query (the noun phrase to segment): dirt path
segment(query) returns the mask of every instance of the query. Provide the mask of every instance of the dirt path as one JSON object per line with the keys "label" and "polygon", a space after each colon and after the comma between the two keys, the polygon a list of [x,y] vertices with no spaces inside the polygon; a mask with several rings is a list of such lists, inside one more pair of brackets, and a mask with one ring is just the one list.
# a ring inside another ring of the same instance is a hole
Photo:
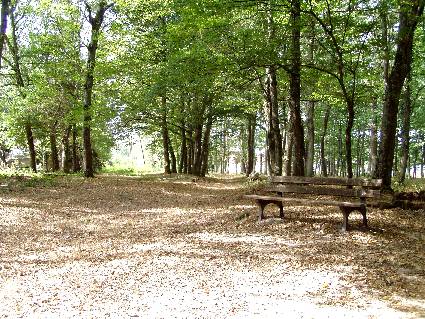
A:
{"label": "dirt path", "polygon": [[257,224],[254,204],[242,198],[242,184],[234,180],[211,180],[194,182],[182,179],[103,177],[88,181],[76,178],[60,181],[55,187],[36,187],[0,192],[0,318],[117,318],[425,318],[425,211],[380,210],[372,209],[369,214],[370,232],[359,231],[360,215],[350,217],[355,229],[345,234],[337,230],[342,217],[336,208],[289,207],[286,211],[287,218],[282,224],[274,221]]}

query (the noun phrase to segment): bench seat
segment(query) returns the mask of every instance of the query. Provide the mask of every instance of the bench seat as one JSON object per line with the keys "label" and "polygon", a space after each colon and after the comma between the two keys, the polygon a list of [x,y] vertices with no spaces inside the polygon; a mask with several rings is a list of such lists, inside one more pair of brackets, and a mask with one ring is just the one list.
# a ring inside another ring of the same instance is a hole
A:
{"label": "bench seat", "polygon": [[[284,218],[283,206],[285,205],[332,206],[339,207],[343,215],[342,231],[346,231],[348,227],[348,218],[351,212],[358,211],[362,214],[363,220],[363,226],[367,228],[367,207],[366,198],[376,198],[380,196],[380,191],[376,189],[382,184],[381,180],[352,179],[312,177],[313,178],[301,177],[283,177],[279,176],[270,178],[270,185],[262,189],[262,193],[268,194],[251,194],[245,195],[246,198],[254,200],[258,207],[258,217],[259,221],[265,218],[264,213],[264,208],[269,204],[274,204],[278,206],[280,210],[280,218]],[[298,194],[309,195],[319,195],[318,198],[299,198]],[[344,199],[338,200],[333,200],[324,199],[323,194],[327,197],[344,197]],[[348,196],[352,201],[345,200]]]}

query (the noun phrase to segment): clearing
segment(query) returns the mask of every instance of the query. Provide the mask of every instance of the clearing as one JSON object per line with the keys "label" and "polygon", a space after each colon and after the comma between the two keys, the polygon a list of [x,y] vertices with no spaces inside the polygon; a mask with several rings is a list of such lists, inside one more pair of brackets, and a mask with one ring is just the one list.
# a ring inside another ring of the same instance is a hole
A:
{"label": "clearing", "polygon": [[104,318],[108,317],[177,318],[360,318],[425,318],[425,212],[395,209],[386,210],[368,208],[370,231],[361,231],[361,214],[350,214],[350,224],[354,229],[346,233],[339,232],[338,227],[342,219],[338,207],[286,207],[284,222],[272,219],[257,223],[257,209],[252,201],[242,198],[249,191],[241,179],[208,179],[193,181],[187,177],[176,176],[168,178],[159,175],[142,178],[113,176],[102,176],[89,180],[75,177],[59,178],[50,186],[4,187],[0,188],[0,318]]}

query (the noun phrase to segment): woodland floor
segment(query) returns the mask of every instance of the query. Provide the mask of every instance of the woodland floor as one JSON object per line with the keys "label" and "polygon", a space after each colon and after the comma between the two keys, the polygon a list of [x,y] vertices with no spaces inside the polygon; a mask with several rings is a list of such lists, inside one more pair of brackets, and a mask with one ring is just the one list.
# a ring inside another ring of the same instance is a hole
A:
{"label": "woodland floor", "polygon": [[338,229],[342,218],[337,208],[321,207],[286,207],[286,220],[281,223],[271,218],[259,224],[256,219],[256,206],[241,196],[249,191],[240,179],[209,179],[194,182],[187,178],[154,176],[147,178],[102,176],[88,181],[77,177],[57,180],[52,186],[14,187],[4,184],[0,190],[0,318],[11,318],[234,318],[425,318],[425,211],[369,209],[370,230],[362,230],[360,214],[350,216],[351,231],[342,234]]}

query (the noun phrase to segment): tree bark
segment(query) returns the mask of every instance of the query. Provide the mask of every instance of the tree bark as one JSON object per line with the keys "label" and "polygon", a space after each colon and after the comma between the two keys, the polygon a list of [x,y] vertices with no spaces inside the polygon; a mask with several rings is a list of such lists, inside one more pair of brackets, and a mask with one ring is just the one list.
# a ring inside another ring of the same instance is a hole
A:
{"label": "tree bark", "polygon": [[70,146],[70,141],[69,141],[72,129],[72,126],[67,126],[62,141],[63,146],[62,165],[63,170],[65,174],[71,173],[70,172],[71,161]]}
{"label": "tree bark", "polygon": [[171,141],[169,138],[169,151],[171,159],[171,173],[177,173],[177,161],[173,146]]}
{"label": "tree bark", "polygon": [[314,149],[315,131],[314,122],[315,102],[313,101],[309,101],[308,103],[307,118],[306,120],[307,124],[307,141],[306,172],[305,176],[312,177],[314,174]]}
{"label": "tree bark", "polygon": [[400,94],[406,77],[410,72],[412,60],[414,34],[419,18],[423,13],[425,0],[401,3],[400,17],[397,48],[392,69],[388,81],[388,85],[386,89],[385,94],[382,118],[381,134],[382,134],[379,150],[377,173],[378,177],[383,180],[383,189],[391,189],[391,183],[395,146],[395,142],[397,123],[397,118]]}
{"label": "tree bark", "polygon": [[[280,130],[279,117],[278,94],[277,82],[276,65],[271,65],[266,68],[266,79],[264,85],[265,111],[267,122],[267,155],[269,166],[269,174],[273,176],[282,175],[282,139]],[[267,20],[268,36],[267,40],[270,42],[274,40],[275,36],[275,27],[273,19],[273,9],[270,4],[267,10]]]}
{"label": "tree bark", "polygon": [[[421,178],[424,178],[425,177],[424,174],[425,156],[425,142],[422,146],[422,150],[421,163]],[[421,134],[421,140],[423,141],[425,138],[423,134]]]}
{"label": "tree bark", "polygon": [[339,123],[338,134],[338,156],[336,169],[337,173],[339,176],[343,176],[344,175],[343,162],[344,162],[343,159],[342,134],[342,129],[340,124]]}
{"label": "tree bark", "polygon": [[301,78],[300,74],[301,64],[300,34],[301,26],[300,16],[301,16],[300,0],[292,0],[291,5],[292,40],[291,45],[291,56],[290,83],[290,108],[292,113],[292,117],[294,144],[294,154],[295,158],[293,172],[295,176],[305,176],[305,155],[304,132],[302,121],[300,104],[301,82]]}
{"label": "tree bark", "polygon": [[269,166],[270,170],[269,171],[270,175],[275,176],[282,175],[282,140],[279,122],[279,112],[277,92],[277,78],[275,65],[267,68],[267,77],[265,85],[266,89],[265,95],[266,102],[265,102],[268,126],[267,139]]}
{"label": "tree bark", "polygon": [[2,66],[3,54],[3,53],[6,40],[7,20],[7,19],[9,12],[9,6],[10,0],[2,0],[0,19],[1,19],[0,26],[0,70]]}
{"label": "tree bark", "polygon": [[202,162],[200,174],[201,177],[205,177],[208,172],[209,149],[210,138],[213,121],[211,116],[209,116],[206,125],[202,146]]}
{"label": "tree bark", "polygon": [[195,128],[194,137],[194,151],[195,149],[194,156],[194,163],[193,167],[192,174],[199,176],[201,171],[202,159],[202,133],[203,125],[201,124],[197,124]]}
{"label": "tree bark", "polygon": [[32,171],[36,173],[37,172],[36,161],[36,153],[35,148],[33,135],[31,123],[30,122],[26,122],[25,125],[26,137],[30,155],[30,164]]}
{"label": "tree bark", "polygon": [[101,33],[101,28],[106,11],[113,5],[111,4],[107,4],[105,1],[101,0],[97,10],[95,16],[92,15],[92,9],[88,3],[85,3],[88,13],[88,17],[91,28],[91,38],[88,47],[88,52],[86,76],[84,85],[83,128],[84,163],[84,176],[89,178],[94,177],[93,156],[93,152],[91,140],[91,128],[92,116],[91,114],[93,89],[94,85],[94,73],[96,61],[96,55],[99,37]]}
{"label": "tree bark", "polygon": [[58,150],[57,145],[56,132],[56,128],[54,124],[50,131],[49,138],[50,142],[50,146],[52,165],[52,171],[55,172],[59,170],[60,169],[59,158]]}
{"label": "tree bark", "polygon": [[376,99],[374,99],[371,106],[372,110],[372,114],[371,118],[370,129],[369,156],[369,172],[370,176],[375,176],[377,160],[378,137],[377,126],[377,116],[376,111],[377,107],[376,103]]}
{"label": "tree bark", "polygon": [[187,149],[186,132],[185,125],[184,121],[182,121],[180,130],[181,140],[180,160],[179,165],[179,173],[187,174]]}
{"label": "tree bark", "polygon": [[72,132],[72,172],[76,173],[77,172],[81,171],[80,156],[79,148],[77,140],[78,136],[78,132],[76,126],[77,125],[73,125]]}
{"label": "tree bark", "polygon": [[[25,84],[22,73],[21,68],[19,50],[17,39],[16,30],[16,23],[14,13],[14,7],[10,15],[12,31],[12,44],[10,45],[10,49],[12,54],[13,62],[13,69],[15,73],[15,78],[19,93],[23,98],[26,98],[26,95],[23,89],[25,88]],[[26,138],[29,151],[30,155],[31,168],[33,172],[37,173],[36,162],[36,154],[31,120],[30,120],[28,115],[26,117],[24,125]]]}
{"label": "tree bark", "polygon": [[325,140],[327,133],[328,124],[329,120],[331,107],[328,105],[325,111],[325,113],[323,123],[323,131],[321,137],[321,147],[320,145],[321,153],[320,151],[321,159],[321,172],[322,176],[326,177],[328,176],[328,172],[325,154]]}
{"label": "tree bark", "polygon": [[180,153],[179,170],[178,168],[179,173],[187,174],[188,172],[188,156],[187,139],[186,132],[185,107],[185,103],[183,99],[182,98],[182,102],[180,105],[180,136],[181,140]]}
{"label": "tree bark", "polygon": [[409,154],[410,144],[410,136],[409,138],[410,130],[410,122],[412,111],[410,79],[410,75],[408,75],[405,87],[404,96],[402,106],[402,121],[401,138],[402,142],[401,149],[401,158],[399,174],[399,182],[402,183],[405,181],[407,167]]}
{"label": "tree bark", "polygon": [[255,134],[256,122],[255,115],[248,115],[247,125],[248,131],[248,136],[247,141],[248,139],[247,148],[247,158],[246,173],[245,171],[246,176],[248,176],[252,173],[254,169],[255,151]]}
{"label": "tree bark", "polygon": [[162,114],[161,115],[161,129],[162,135],[163,149],[164,171],[165,174],[171,174],[170,162],[170,158],[169,149],[170,151],[168,127],[166,115],[166,99],[164,95],[161,99]]}

